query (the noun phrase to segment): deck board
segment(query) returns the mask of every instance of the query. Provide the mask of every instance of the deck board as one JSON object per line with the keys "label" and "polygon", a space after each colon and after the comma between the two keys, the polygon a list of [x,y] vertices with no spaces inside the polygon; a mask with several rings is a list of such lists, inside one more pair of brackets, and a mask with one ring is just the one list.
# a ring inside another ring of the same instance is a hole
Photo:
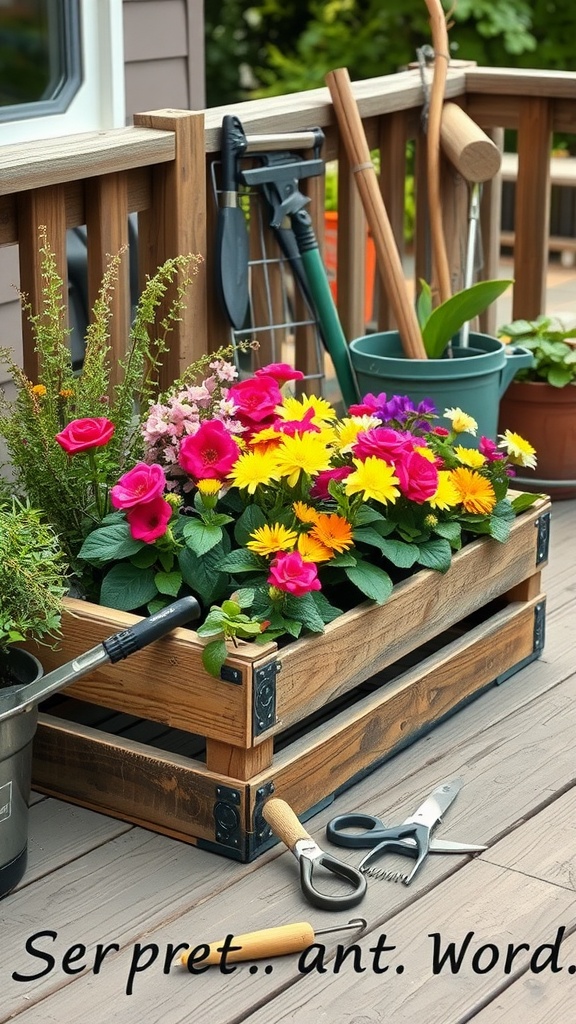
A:
{"label": "deck board", "polygon": [[[307,826],[322,846],[357,864],[359,851],[339,851],[327,844],[324,827],[333,814],[357,808],[395,822],[402,820],[438,782],[460,775],[465,785],[438,832],[443,836],[490,846],[481,856],[431,856],[410,888],[371,879],[366,898],[357,909],[336,914],[309,907],[299,890],[297,861],[280,844],[251,864],[239,864],[115,819],[56,800],[34,798],[30,816],[30,866],[18,890],[0,902],[0,1023],[49,1024],[84,1019],[88,1005],[92,1024],[182,1024],[194,1018],[195,1024],[275,1024],[279,1022],[361,1024],[394,1020],[401,1022],[501,1024],[522,1014],[525,1024],[561,1021],[575,982],[568,970],[532,974],[519,954],[511,974],[473,972],[469,958],[459,974],[432,974],[430,932],[458,942],[473,930],[472,951],[489,941],[504,949],[509,942],[552,942],[560,925],[567,929],[561,946],[564,965],[576,964],[576,767],[573,750],[576,721],[576,667],[573,648],[576,613],[576,502],[554,503],[551,556],[542,578],[548,606],[544,655],[406,748],[311,819]],[[338,943],[356,939],[334,934],[326,944],[326,974],[302,974],[296,956],[273,959],[271,974],[245,963],[226,977],[215,968],[193,977],[177,965],[163,973],[167,947],[223,938],[226,934],[301,920],[310,921],[317,929],[361,914],[368,922],[367,933],[357,940],[368,969],[357,974],[348,960],[335,975],[333,956]],[[58,940],[41,939],[41,947],[60,959],[52,972],[34,981],[15,981],[12,972],[39,973],[47,962],[26,952],[26,939],[44,929],[58,932]],[[158,945],[157,961],[135,977],[133,995],[126,995],[126,984],[136,943]],[[369,949],[384,932],[397,947],[387,973],[375,974]],[[64,974],[60,962],[65,949],[78,942],[87,946],[84,971]],[[97,975],[91,972],[96,945],[116,942],[121,949],[108,955]],[[395,973],[397,962],[405,963],[405,972]]]}

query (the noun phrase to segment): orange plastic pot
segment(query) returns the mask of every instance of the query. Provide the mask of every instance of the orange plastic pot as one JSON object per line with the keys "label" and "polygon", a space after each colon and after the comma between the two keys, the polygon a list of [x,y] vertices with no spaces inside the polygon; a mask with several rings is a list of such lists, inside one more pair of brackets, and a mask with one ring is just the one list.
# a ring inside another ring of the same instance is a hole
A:
{"label": "orange plastic pot", "polygon": [[[337,302],[338,293],[337,284],[337,245],[338,213],[333,211],[325,211],[324,261],[331,291],[335,302]],[[365,253],[365,283],[364,306],[364,323],[369,323],[373,317],[375,272],[376,268],[376,257],[373,239],[367,231]]]}

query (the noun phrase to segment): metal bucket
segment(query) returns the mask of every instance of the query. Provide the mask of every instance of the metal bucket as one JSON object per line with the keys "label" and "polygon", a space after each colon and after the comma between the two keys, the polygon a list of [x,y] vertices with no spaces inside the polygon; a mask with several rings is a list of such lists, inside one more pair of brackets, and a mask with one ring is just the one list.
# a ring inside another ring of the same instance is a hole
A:
{"label": "metal bucket", "polygon": [[[26,869],[28,842],[28,808],[31,780],[32,743],[37,723],[37,707],[33,707],[25,713],[11,717],[0,724],[0,899],[18,884]],[[13,680],[14,686],[3,686],[0,692],[5,695],[41,678],[43,671],[40,662],[27,652],[13,648],[7,653],[0,653],[0,679],[5,675]]]}
{"label": "metal bucket", "polygon": [[39,661],[26,651],[12,647],[6,652],[0,652],[0,677],[11,681],[6,685],[0,685],[0,899],[18,884],[26,869],[28,837],[28,806],[31,782],[32,744],[37,724],[37,705],[42,700],[102,665],[118,662],[146,646],[177,626],[198,618],[201,609],[194,597],[190,596],[180,599],[150,616],[115,634],[61,667],[45,675]]}

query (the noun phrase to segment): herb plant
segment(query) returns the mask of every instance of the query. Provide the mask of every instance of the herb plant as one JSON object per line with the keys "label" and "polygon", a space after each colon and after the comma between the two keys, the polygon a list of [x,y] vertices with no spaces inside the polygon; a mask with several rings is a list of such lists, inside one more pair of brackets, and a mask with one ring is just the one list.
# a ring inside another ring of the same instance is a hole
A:
{"label": "herb plant", "polygon": [[576,383],[576,344],[568,342],[576,338],[576,328],[567,329],[558,318],[541,316],[533,321],[520,319],[501,327],[498,333],[501,340],[521,345],[532,353],[534,361],[532,367],[518,371],[515,379],[521,381],[543,381],[557,388],[562,388],[569,384]]}

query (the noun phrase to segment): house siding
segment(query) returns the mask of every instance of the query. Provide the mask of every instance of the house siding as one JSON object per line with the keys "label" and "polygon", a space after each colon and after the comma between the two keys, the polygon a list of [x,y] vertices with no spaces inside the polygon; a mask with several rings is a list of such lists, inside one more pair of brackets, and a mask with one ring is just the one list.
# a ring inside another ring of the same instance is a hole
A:
{"label": "house siding", "polygon": [[[134,113],[164,108],[187,109],[202,109],[205,105],[204,68],[204,21],[202,0],[123,0],[124,57],[126,104],[126,123],[132,123]],[[12,347],[20,360],[22,345],[18,295],[19,277],[17,246],[0,248],[0,337],[8,347]],[[5,381],[6,373],[0,365],[0,384]]]}

